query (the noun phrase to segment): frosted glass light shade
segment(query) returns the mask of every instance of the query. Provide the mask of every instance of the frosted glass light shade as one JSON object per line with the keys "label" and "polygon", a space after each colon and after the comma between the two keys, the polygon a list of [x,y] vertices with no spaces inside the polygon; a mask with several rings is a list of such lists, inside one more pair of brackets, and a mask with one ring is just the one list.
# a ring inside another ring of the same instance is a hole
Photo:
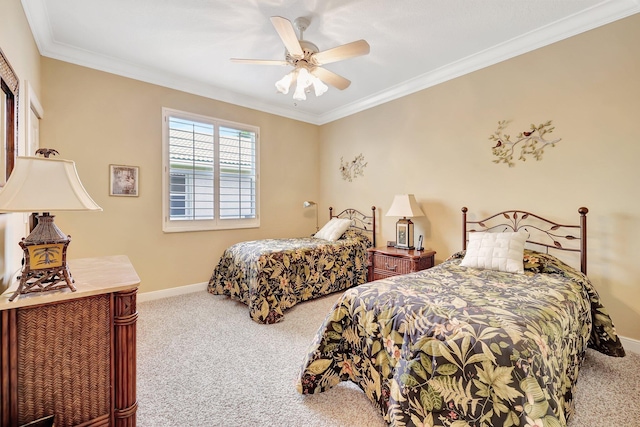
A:
{"label": "frosted glass light shade", "polygon": [[311,76],[316,97],[318,97],[327,92],[328,88],[328,86],[321,81],[321,80],[314,76]]}
{"label": "frosted glass light shade", "polygon": [[284,76],[281,80],[277,81],[275,84],[277,91],[283,94],[288,94],[293,78],[293,75],[295,71],[292,71]]}
{"label": "frosted glass light shade", "polygon": [[101,207],[96,204],[86,191],[81,182],[77,173],[74,162],[69,160],[34,157],[18,157],[10,177],[0,192],[0,212],[40,212],[63,211],[102,211]]}
{"label": "frosted glass light shade", "polygon": [[276,90],[283,94],[288,94],[291,86],[295,84],[293,99],[299,101],[306,100],[306,93],[312,87],[317,98],[328,91],[328,86],[318,78],[310,73],[306,66],[298,66],[298,67],[286,75],[281,79],[275,83]]}

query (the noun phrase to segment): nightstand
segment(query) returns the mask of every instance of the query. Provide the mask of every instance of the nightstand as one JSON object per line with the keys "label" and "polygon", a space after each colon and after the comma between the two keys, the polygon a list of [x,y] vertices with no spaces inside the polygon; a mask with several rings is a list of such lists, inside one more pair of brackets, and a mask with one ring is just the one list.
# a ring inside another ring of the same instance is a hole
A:
{"label": "nightstand", "polygon": [[372,281],[392,276],[406,274],[419,271],[433,267],[434,263],[435,251],[425,250],[420,251],[394,248],[395,247],[379,247],[368,249],[368,281]]}

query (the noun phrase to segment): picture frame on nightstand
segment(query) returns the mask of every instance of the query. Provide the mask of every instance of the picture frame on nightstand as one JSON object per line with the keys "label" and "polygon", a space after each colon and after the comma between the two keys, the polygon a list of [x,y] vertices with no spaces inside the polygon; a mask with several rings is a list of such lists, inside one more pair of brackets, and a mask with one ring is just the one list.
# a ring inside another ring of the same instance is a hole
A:
{"label": "picture frame on nightstand", "polygon": [[399,223],[395,226],[397,226],[396,247],[401,248],[409,248],[409,229],[408,224]]}

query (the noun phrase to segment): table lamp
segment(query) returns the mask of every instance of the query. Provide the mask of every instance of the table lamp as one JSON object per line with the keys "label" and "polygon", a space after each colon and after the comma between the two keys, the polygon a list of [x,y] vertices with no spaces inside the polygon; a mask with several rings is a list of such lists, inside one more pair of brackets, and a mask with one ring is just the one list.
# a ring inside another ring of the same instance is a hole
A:
{"label": "table lamp", "polygon": [[405,194],[401,195],[396,195],[386,216],[399,216],[404,217],[396,222],[396,247],[404,249],[414,249],[414,227],[413,222],[408,218],[424,216],[424,214],[417,202],[413,194]]}
{"label": "table lamp", "polygon": [[0,193],[0,212],[35,212],[40,213],[37,218],[37,224],[28,236],[18,243],[24,252],[23,266],[18,287],[8,301],[13,301],[18,295],[67,288],[74,292],[73,279],[67,265],[66,252],[72,237],[63,233],[54,223],[54,216],[50,215],[50,211],[99,211],[103,210],[90,197],[80,181],[73,161],[49,158],[50,153],[58,153],[54,150],[42,149],[36,151],[46,157],[17,157],[13,171]]}

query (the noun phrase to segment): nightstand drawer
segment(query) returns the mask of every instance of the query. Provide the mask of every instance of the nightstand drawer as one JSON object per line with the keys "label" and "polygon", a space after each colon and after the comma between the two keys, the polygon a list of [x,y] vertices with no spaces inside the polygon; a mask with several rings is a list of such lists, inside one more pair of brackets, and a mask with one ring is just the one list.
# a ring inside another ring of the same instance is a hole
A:
{"label": "nightstand drawer", "polygon": [[372,281],[392,276],[407,274],[430,268],[434,266],[434,261],[435,251],[420,251],[400,249],[385,247],[387,248],[372,248],[368,249],[369,255],[368,280]]}
{"label": "nightstand drawer", "polygon": [[408,274],[411,270],[411,262],[409,259],[384,255],[376,253],[374,256],[374,270],[381,271],[381,273],[388,272],[394,275],[403,274]]}

